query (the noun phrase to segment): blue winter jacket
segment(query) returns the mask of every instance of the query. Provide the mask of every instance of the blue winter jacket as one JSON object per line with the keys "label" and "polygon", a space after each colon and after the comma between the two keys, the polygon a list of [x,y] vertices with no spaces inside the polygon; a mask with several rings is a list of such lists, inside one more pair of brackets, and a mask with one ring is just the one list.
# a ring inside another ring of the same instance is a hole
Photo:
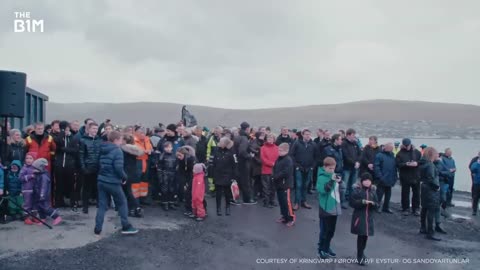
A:
{"label": "blue winter jacket", "polygon": [[394,154],[391,152],[387,152],[383,151],[385,152],[378,153],[375,158],[375,162],[374,167],[375,175],[381,185],[392,187],[394,186],[397,180],[398,176],[397,171],[396,160]]}
{"label": "blue winter jacket", "polygon": [[480,185],[480,163],[476,162],[472,164],[470,169],[473,175],[473,184],[478,185]]}
{"label": "blue winter jacket", "polygon": [[[451,157],[449,158],[445,156],[442,156],[442,160],[444,164],[444,165],[448,170],[452,169],[456,169],[455,160]],[[449,182],[450,181],[453,181],[455,177],[455,173],[451,173],[448,177]]]}
{"label": "blue winter jacket", "polygon": [[98,176],[98,181],[106,183],[115,184],[121,185],[123,181],[127,181],[127,176],[124,170],[124,158],[123,153],[120,147],[112,143],[107,142],[102,144],[100,150],[100,168]]}

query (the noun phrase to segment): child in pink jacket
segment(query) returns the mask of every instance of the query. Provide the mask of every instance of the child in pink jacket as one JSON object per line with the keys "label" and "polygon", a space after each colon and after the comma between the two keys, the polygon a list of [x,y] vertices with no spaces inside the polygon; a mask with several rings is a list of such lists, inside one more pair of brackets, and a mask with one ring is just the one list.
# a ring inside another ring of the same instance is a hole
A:
{"label": "child in pink jacket", "polygon": [[205,187],[205,165],[202,163],[198,163],[194,165],[193,170],[194,177],[192,183],[192,212],[195,216],[197,221],[204,221],[206,214],[204,203]]}

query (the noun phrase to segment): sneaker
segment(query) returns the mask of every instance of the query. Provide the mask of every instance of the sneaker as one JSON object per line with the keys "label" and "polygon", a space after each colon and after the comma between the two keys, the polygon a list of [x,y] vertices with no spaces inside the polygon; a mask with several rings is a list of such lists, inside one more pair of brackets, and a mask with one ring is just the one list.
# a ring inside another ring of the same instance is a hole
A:
{"label": "sneaker", "polygon": [[37,224],[32,221],[32,219],[28,218],[27,218],[24,220],[24,224],[27,225],[32,225]]}
{"label": "sneaker", "polygon": [[417,210],[416,210],[412,212],[414,216],[418,217],[419,215],[420,217],[420,212]]}
{"label": "sneaker", "polygon": [[127,228],[129,229],[123,229],[121,233],[125,235],[131,235],[136,234],[140,231],[139,230],[132,227]]}
{"label": "sneaker", "polygon": [[284,217],[281,217],[275,221],[278,223],[287,223],[286,219]]}
{"label": "sneaker", "polygon": [[186,216],[189,216],[193,214],[192,212],[188,211],[186,212],[184,212],[185,217]]}
{"label": "sneaker", "polygon": [[236,206],[241,205],[242,205],[242,203],[234,200],[230,201],[230,204],[233,205],[238,205]]}
{"label": "sneaker", "polygon": [[330,248],[329,248],[327,252],[327,253],[330,257],[335,258],[337,254]]}
{"label": "sneaker", "polygon": [[312,209],[312,207],[308,204],[305,202],[301,204],[301,207],[307,209]]}
{"label": "sneaker", "polygon": [[439,226],[441,225],[438,225],[435,227],[435,231],[442,234],[446,234],[448,233]]}
{"label": "sneaker", "polygon": [[251,201],[244,202],[244,204],[249,205],[256,205],[257,203],[257,201],[253,200],[249,200]]}
{"label": "sneaker", "polygon": [[392,213],[394,212],[389,209],[383,209],[382,212],[390,214],[394,214]]}
{"label": "sneaker", "polygon": [[134,213],[134,217],[138,218],[142,218],[143,216],[143,212],[142,208],[138,208],[136,209],[135,209]]}
{"label": "sneaker", "polygon": [[409,210],[407,209],[405,210],[403,210],[402,213],[403,216],[409,216],[410,214]]}
{"label": "sneaker", "polygon": [[204,221],[204,218],[198,217],[197,216],[196,221],[200,222]]}
{"label": "sneaker", "polygon": [[190,218],[196,218],[195,214],[191,213],[191,214],[187,216]]}
{"label": "sneaker", "polygon": [[287,228],[288,227],[291,227],[295,225],[295,222],[294,221],[290,221],[286,223]]}
{"label": "sneaker", "polygon": [[101,234],[101,230],[96,230],[98,229],[94,228],[94,234],[98,236]]}
{"label": "sneaker", "polygon": [[295,211],[297,211],[299,209],[299,205],[298,204],[294,204],[293,209]]}
{"label": "sneaker", "polygon": [[62,222],[62,218],[59,216],[57,217],[53,220],[52,225],[56,226],[57,225],[61,223]]}
{"label": "sneaker", "polygon": [[441,239],[436,237],[433,235],[426,235],[426,239],[436,241],[441,241]]}
{"label": "sneaker", "polygon": [[317,256],[321,259],[322,259],[324,260],[329,258],[329,256],[326,252],[320,251]]}

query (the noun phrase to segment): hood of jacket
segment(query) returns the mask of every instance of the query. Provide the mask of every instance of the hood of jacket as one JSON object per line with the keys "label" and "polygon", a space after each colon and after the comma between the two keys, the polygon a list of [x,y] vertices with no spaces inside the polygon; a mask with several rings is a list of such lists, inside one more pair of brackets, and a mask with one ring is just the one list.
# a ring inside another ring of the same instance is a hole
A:
{"label": "hood of jacket", "polygon": [[138,157],[143,155],[144,153],[144,151],[135,145],[129,144],[125,144],[121,146],[121,149],[125,152]]}
{"label": "hood of jacket", "polygon": [[[354,189],[368,189],[362,185],[361,184],[361,183],[357,181],[352,187]],[[373,191],[377,191],[375,190],[377,189],[375,185],[373,185],[373,182],[372,184],[369,189],[369,190]]]}
{"label": "hood of jacket", "polygon": [[13,166],[17,166],[18,168],[18,173],[19,173],[22,167],[22,165],[21,161],[17,160],[13,160],[11,164],[10,163],[10,167]]}

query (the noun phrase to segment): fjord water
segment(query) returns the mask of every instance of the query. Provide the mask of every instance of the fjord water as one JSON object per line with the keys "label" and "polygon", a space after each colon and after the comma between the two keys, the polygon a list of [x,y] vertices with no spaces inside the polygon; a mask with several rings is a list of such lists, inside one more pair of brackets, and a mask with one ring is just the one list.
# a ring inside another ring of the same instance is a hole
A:
{"label": "fjord water", "polygon": [[[453,157],[456,163],[457,169],[454,188],[459,191],[464,191],[471,192],[471,180],[470,173],[468,166],[472,158],[476,156],[480,150],[480,140],[461,140],[439,139],[412,139],[412,144],[418,148],[420,145],[425,144],[436,148],[440,152],[444,152],[446,148],[451,148],[453,152]],[[388,142],[402,141],[402,139],[383,138],[379,138],[379,144],[384,144]],[[362,138],[361,141],[364,146],[368,143],[368,138]]]}

